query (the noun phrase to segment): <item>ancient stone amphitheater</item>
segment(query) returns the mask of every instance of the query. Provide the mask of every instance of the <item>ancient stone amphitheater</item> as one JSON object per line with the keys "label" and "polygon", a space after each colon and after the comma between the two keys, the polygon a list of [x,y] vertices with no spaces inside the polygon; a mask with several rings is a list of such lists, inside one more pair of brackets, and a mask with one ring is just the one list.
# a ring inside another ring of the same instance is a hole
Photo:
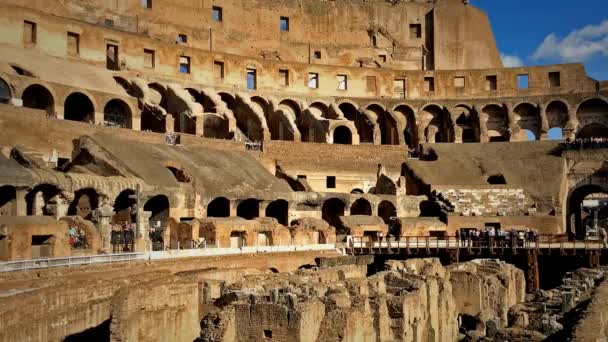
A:
{"label": "ancient stone amphitheater", "polygon": [[[528,340],[558,336],[551,305],[564,317],[581,302],[595,301],[588,316],[602,322],[603,292],[592,293],[605,271],[569,275],[554,296],[537,290],[579,266],[600,266],[608,254],[600,240],[590,240],[581,203],[608,190],[608,82],[591,79],[582,64],[503,68],[487,15],[464,0],[0,0],[0,318],[0,341],[450,341],[507,336]],[[587,340],[607,334],[588,322],[575,329],[560,321],[566,334]],[[496,233],[484,243],[470,233],[490,230]],[[542,303],[550,306],[542,316],[531,310]],[[471,260],[484,257],[500,258],[524,270],[497,260]],[[519,245],[517,232],[526,234]]]}

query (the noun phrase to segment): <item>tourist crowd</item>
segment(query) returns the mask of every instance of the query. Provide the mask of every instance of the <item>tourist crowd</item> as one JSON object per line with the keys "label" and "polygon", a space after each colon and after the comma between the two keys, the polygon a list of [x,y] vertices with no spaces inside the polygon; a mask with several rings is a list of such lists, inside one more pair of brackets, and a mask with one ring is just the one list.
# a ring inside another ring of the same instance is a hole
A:
{"label": "tourist crowd", "polygon": [[262,149],[263,147],[261,142],[246,142],[245,146],[247,151],[262,151]]}
{"label": "tourist crowd", "polygon": [[84,249],[88,248],[87,240],[86,239],[86,235],[83,229],[81,228],[77,228],[73,226],[70,226],[68,230],[69,238],[69,242],[70,246],[74,249]]}
{"label": "tourist crowd", "polygon": [[489,227],[482,231],[475,229],[464,229],[460,231],[456,231],[456,238],[460,240],[461,245],[465,247],[520,247],[529,246],[538,241],[538,236],[536,232],[527,228],[524,230],[500,230],[493,227]]}
{"label": "tourist crowd", "polygon": [[585,138],[572,140],[568,139],[561,145],[564,150],[574,150],[593,149],[608,148],[608,138]]}
{"label": "tourist crowd", "polygon": [[165,136],[166,144],[175,146],[181,144],[181,135],[178,133],[166,133]]}

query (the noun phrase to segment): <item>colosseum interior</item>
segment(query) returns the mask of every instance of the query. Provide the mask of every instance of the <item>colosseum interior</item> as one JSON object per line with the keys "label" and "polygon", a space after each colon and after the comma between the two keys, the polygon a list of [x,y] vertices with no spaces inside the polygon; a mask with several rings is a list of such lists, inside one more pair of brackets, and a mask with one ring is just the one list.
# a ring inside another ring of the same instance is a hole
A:
{"label": "colosseum interior", "polygon": [[[605,310],[608,300],[606,232],[582,204],[608,202],[608,82],[589,78],[582,63],[504,68],[486,12],[462,0],[0,0],[0,203],[0,341],[484,341],[597,340],[607,337]],[[608,211],[599,212],[604,226],[608,221]]]}

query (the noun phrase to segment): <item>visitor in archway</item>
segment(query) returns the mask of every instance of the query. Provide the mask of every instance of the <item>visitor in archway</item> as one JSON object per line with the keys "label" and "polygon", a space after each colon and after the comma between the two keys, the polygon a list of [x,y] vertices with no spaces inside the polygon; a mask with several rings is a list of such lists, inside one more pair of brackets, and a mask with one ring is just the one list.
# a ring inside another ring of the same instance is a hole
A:
{"label": "visitor in archway", "polygon": [[603,227],[602,226],[599,230],[599,234],[602,242],[603,248],[606,248],[607,246],[608,241],[608,237],[606,229]]}

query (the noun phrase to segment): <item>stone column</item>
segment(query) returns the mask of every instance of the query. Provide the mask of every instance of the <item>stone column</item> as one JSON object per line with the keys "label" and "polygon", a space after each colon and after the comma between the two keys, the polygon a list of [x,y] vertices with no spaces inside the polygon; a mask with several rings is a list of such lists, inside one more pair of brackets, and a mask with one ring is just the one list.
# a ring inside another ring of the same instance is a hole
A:
{"label": "stone column", "polygon": [[488,119],[488,115],[485,113],[481,112],[480,114],[479,112],[479,122],[480,138],[479,136],[480,142],[485,143],[489,142],[487,123]]}
{"label": "stone column", "polygon": [[237,209],[239,202],[235,200],[230,200],[230,217],[236,217],[237,215]]}
{"label": "stone column", "polygon": [[96,210],[95,216],[97,219],[97,228],[100,233],[101,237],[101,249],[106,253],[112,253],[111,238],[111,233],[112,229],[111,224],[111,220],[115,213],[113,207],[109,205],[104,205],[97,209]]}
{"label": "stone column", "polygon": [[135,117],[136,116],[132,116],[131,121],[131,129],[137,131],[141,131],[141,116]]}
{"label": "stone column", "polygon": [[173,133],[174,131],[174,122],[175,120],[171,114],[166,114],[165,117],[165,131],[168,133]]}
{"label": "stone column", "polygon": [[27,189],[16,189],[15,215],[18,216],[27,216],[27,202],[25,198],[28,192]]}
{"label": "stone column", "polygon": [[579,124],[578,120],[576,116],[576,112],[573,110],[569,110],[568,115],[568,120],[565,127],[562,129],[563,139],[568,139],[569,137],[572,141],[576,136],[576,132],[578,128]]}
{"label": "stone column", "polygon": [[17,107],[22,107],[23,105],[23,100],[18,98],[14,98],[14,97],[9,100],[9,104],[10,104]]}
{"label": "stone column", "polygon": [[270,203],[269,201],[260,201],[259,204],[259,211],[258,216],[261,217],[266,217],[266,209]]}
{"label": "stone column", "polygon": [[93,120],[95,125],[104,125],[104,113],[102,112],[96,112],[95,111]]}
{"label": "stone column", "polygon": [[135,251],[139,252],[143,252],[152,249],[151,242],[149,236],[149,231],[150,229],[149,224],[149,220],[153,212],[138,210],[137,217],[137,222],[138,222],[135,234]]}
{"label": "stone column", "polygon": [[539,136],[538,140],[547,140],[548,138],[548,132],[550,128],[546,111],[546,107],[542,104],[539,104],[540,124],[540,129]]}
{"label": "stone column", "polygon": [[204,118],[203,114],[198,115],[200,116],[194,116],[193,118],[195,121],[195,132],[196,136],[200,137],[204,137]]}

